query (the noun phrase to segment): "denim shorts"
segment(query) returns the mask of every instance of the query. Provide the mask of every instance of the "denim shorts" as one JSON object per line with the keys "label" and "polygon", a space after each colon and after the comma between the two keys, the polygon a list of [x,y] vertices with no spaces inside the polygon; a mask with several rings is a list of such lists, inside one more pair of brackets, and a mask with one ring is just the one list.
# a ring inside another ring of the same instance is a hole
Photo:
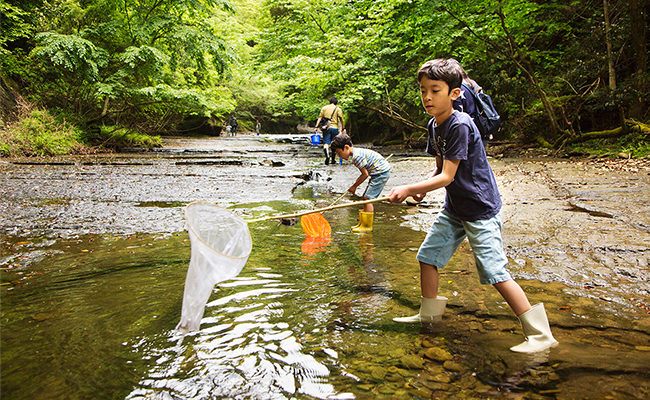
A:
{"label": "denim shorts", "polygon": [[369,199],[373,199],[378,198],[388,180],[390,175],[390,171],[386,171],[379,174],[371,175],[369,183],[363,195],[364,198]]}
{"label": "denim shorts", "polygon": [[331,144],[332,139],[339,134],[339,132],[338,128],[336,128],[330,127],[330,128],[324,131],[323,132],[323,143],[326,144]]}
{"label": "denim shorts", "polygon": [[420,247],[416,259],[421,262],[432,265],[440,269],[444,268],[462,242],[467,237],[474,254],[480,282],[482,284],[493,284],[502,282],[512,279],[506,268],[508,261],[503,249],[502,236],[502,226],[500,213],[490,219],[474,221],[462,221],[453,216],[444,209],[438,216]]}

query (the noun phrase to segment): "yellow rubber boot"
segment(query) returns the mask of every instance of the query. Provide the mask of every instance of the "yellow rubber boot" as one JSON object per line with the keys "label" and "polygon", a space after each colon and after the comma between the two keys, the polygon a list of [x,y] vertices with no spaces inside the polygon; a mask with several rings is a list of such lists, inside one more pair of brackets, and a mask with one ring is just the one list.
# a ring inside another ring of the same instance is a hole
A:
{"label": "yellow rubber boot", "polygon": [[360,221],[359,225],[351,228],[352,232],[369,232],[373,230],[373,224],[374,212],[367,212],[359,211],[360,216],[359,217]]}
{"label": "yellow rubber boot", "polygon": [[350,228],[353,232],[354,230],[359,228],[361,224],[361,216],[362,212],[363,211],[359,210],[359,220],[358,224]]}

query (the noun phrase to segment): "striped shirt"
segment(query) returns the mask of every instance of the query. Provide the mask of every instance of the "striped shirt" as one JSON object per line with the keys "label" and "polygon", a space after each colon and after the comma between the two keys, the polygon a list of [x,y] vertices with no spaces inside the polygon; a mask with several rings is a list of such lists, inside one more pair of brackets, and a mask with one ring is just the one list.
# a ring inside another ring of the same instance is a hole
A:
{"label": "striped shirt", "polygon": [[378,153],[369,149],[357,148],[353,148],[352,160],[355,167],[356,167],[360,170],[365,167],[369,175],[375,175],[389,171],[390,171],[390,164],[385,158]]}

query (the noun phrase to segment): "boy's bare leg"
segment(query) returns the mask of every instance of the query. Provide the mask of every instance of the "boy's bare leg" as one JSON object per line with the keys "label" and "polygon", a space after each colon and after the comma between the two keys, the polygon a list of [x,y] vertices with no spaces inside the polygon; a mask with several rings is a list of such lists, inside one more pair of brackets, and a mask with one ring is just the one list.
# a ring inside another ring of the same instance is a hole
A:
{"label": "boy's bare leg", "polygon": [[531,306],[527,297],[523,290],[514,280],[510,279],[493,285],[503,297],[514,312],[518,316],[531,309]]}
{"label": "boy's bare leg", "polygon": [[435,299],[437,296],[439,281],[439,276],[437,267],[426,263],[420,262],[420,273],[421,291],[422,297],[427,298]]}
{"label": "boy's bare leg", "polygon": [[364,204],[364,212],[371,213],[375,212],[374,211],[374,207],[372,203],[366,203],[368,204]]}

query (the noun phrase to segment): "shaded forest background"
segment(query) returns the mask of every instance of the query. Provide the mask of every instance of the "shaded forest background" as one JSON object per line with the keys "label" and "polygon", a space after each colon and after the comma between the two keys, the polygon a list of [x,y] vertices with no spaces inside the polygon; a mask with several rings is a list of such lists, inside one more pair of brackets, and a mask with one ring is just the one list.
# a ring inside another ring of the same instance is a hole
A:
{"label": "shaded forest background", "polygon": [[0,52],[1,100],[0,151],[3,155],[56,154],[96,151],[127,145],[157,146],[161,135],[218,135],[232,114],[239,120],[239,130],[252,130],[259,119],[264,133],[295,132],[297,126],[313,124],[328,98],[335,95],[346,115],[346,126],[355,141],[416,146],[422,142],[428,117],[422,112],[415,72],[428,58],[455,57],[492,98],[505,123],[495,139],[522,146],[543,146],[559,150],[597,139],[604,148],[616,141],[634,156],[647,156],[650,150],[649,132],[650,76],[647,65],[650,0],[537,0],[473,0],[332,0],[5,0],[0,5],[2,30]]}

